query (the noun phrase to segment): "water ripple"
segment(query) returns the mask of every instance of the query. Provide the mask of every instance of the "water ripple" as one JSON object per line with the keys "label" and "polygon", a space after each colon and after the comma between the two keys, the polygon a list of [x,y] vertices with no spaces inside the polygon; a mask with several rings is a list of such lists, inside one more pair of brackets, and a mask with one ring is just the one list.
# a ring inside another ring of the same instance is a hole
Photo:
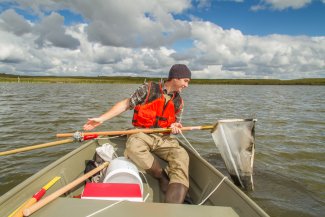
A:
{"label": "water ripple", "polygon": [[[259,86],[237,85],[193,85],[183,92],[185,104],[185,109],[182,120],[184,126],[207,125],[214,124],[217,119],[238,118],[257,118],[256,129],[256,150],[254,175],[256,191],[248,194],[272,216],[319,216],[324,213],[325,189],[325,133],[325,88],[320,86]],[[119,100],[128,97],[138,85],[97,84],[16,84],[0,83],[0,151],[53,141],[56,133],[79,131],[88,118],[101,114]],[[80,144],[71,144],[7,156],[0,158],[0,195],[63,155],[76,148]],[[218,157],[217,151],[209,131],[195,131],[183,133],[187,138],[197,149],[203,155],[220,170],[225,173],[224,164]],[[131,127],[132,112],[128,112],[115,118],[95,130],[117,130]]]}

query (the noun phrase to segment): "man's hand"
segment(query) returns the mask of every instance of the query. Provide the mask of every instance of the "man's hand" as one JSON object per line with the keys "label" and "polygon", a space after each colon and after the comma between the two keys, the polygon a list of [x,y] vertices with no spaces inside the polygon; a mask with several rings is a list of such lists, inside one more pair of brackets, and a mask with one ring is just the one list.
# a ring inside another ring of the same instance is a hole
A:
{"label": "man's hand", "polygon": [[91,130],[100,125],[104,122],[103,121],[101,118],[89,118],[87,122],[83,127],[84,130],[86,131]]}
{"label": "man's hand", "polygon": [[171,129],[171,133],[173,134],[177,134],[183,132],[181,131],[182,125],[181,123],[173,123],[173,125],[172,123],[170,127]]}

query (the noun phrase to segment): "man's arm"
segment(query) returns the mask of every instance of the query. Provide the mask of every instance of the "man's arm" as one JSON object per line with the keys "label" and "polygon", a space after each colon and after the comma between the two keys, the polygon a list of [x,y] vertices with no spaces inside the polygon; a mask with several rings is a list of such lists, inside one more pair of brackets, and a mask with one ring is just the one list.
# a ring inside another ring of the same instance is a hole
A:
{"label": "man's arm", "polygon": [[107,120],[119,115],[129,109],[130,105],[130,99],[128,98],[117,103],[110,109],[99,117],[95,118],[89,118],[87,122],[83,127],[84,130],[91,130],[100,125]]}

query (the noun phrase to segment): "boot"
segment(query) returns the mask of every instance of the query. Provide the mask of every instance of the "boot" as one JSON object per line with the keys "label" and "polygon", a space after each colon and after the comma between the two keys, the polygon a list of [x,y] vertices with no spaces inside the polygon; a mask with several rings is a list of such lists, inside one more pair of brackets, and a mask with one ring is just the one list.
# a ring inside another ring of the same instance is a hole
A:
{"label": "boot", "polygon": [[162,168],[160,164],[157,159],[154,159],[154,161],[150,169],[146,170],[146,172],[155,178],[158,179],[161,191],[164,193],[166,193],[168,186],[169,182],[169,178],[165,171]]}
{"label": "boot", "polygon": [[187,187],[182,184],[178,183],[172,183],[168,185],[167,191],[165,197],[165,203],[175,203],[182,204],[187,193],[188,189]]}

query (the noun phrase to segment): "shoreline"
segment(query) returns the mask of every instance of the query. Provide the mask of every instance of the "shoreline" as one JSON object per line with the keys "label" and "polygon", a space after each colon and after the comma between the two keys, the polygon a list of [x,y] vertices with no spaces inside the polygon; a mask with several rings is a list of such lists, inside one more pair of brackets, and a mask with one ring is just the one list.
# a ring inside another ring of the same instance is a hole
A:
{"label": "shoreline", "polygon": [[[160,78],[138,77],[119,76],[109,77],[104,76],[94,77],[72,76],[57,77],[55,76],[27,76],[4,74],[0,74],[0,82],[17,83],[21,82],[22,83],[110,83],[133,84],[140,84],[146,81],[160,81]],[[191,84],[195,84],[216,85],[220,84],[223,85],[325,85],[325,78],[305,78],[303,79],[282,80],[278,79],[191,79]]]}

